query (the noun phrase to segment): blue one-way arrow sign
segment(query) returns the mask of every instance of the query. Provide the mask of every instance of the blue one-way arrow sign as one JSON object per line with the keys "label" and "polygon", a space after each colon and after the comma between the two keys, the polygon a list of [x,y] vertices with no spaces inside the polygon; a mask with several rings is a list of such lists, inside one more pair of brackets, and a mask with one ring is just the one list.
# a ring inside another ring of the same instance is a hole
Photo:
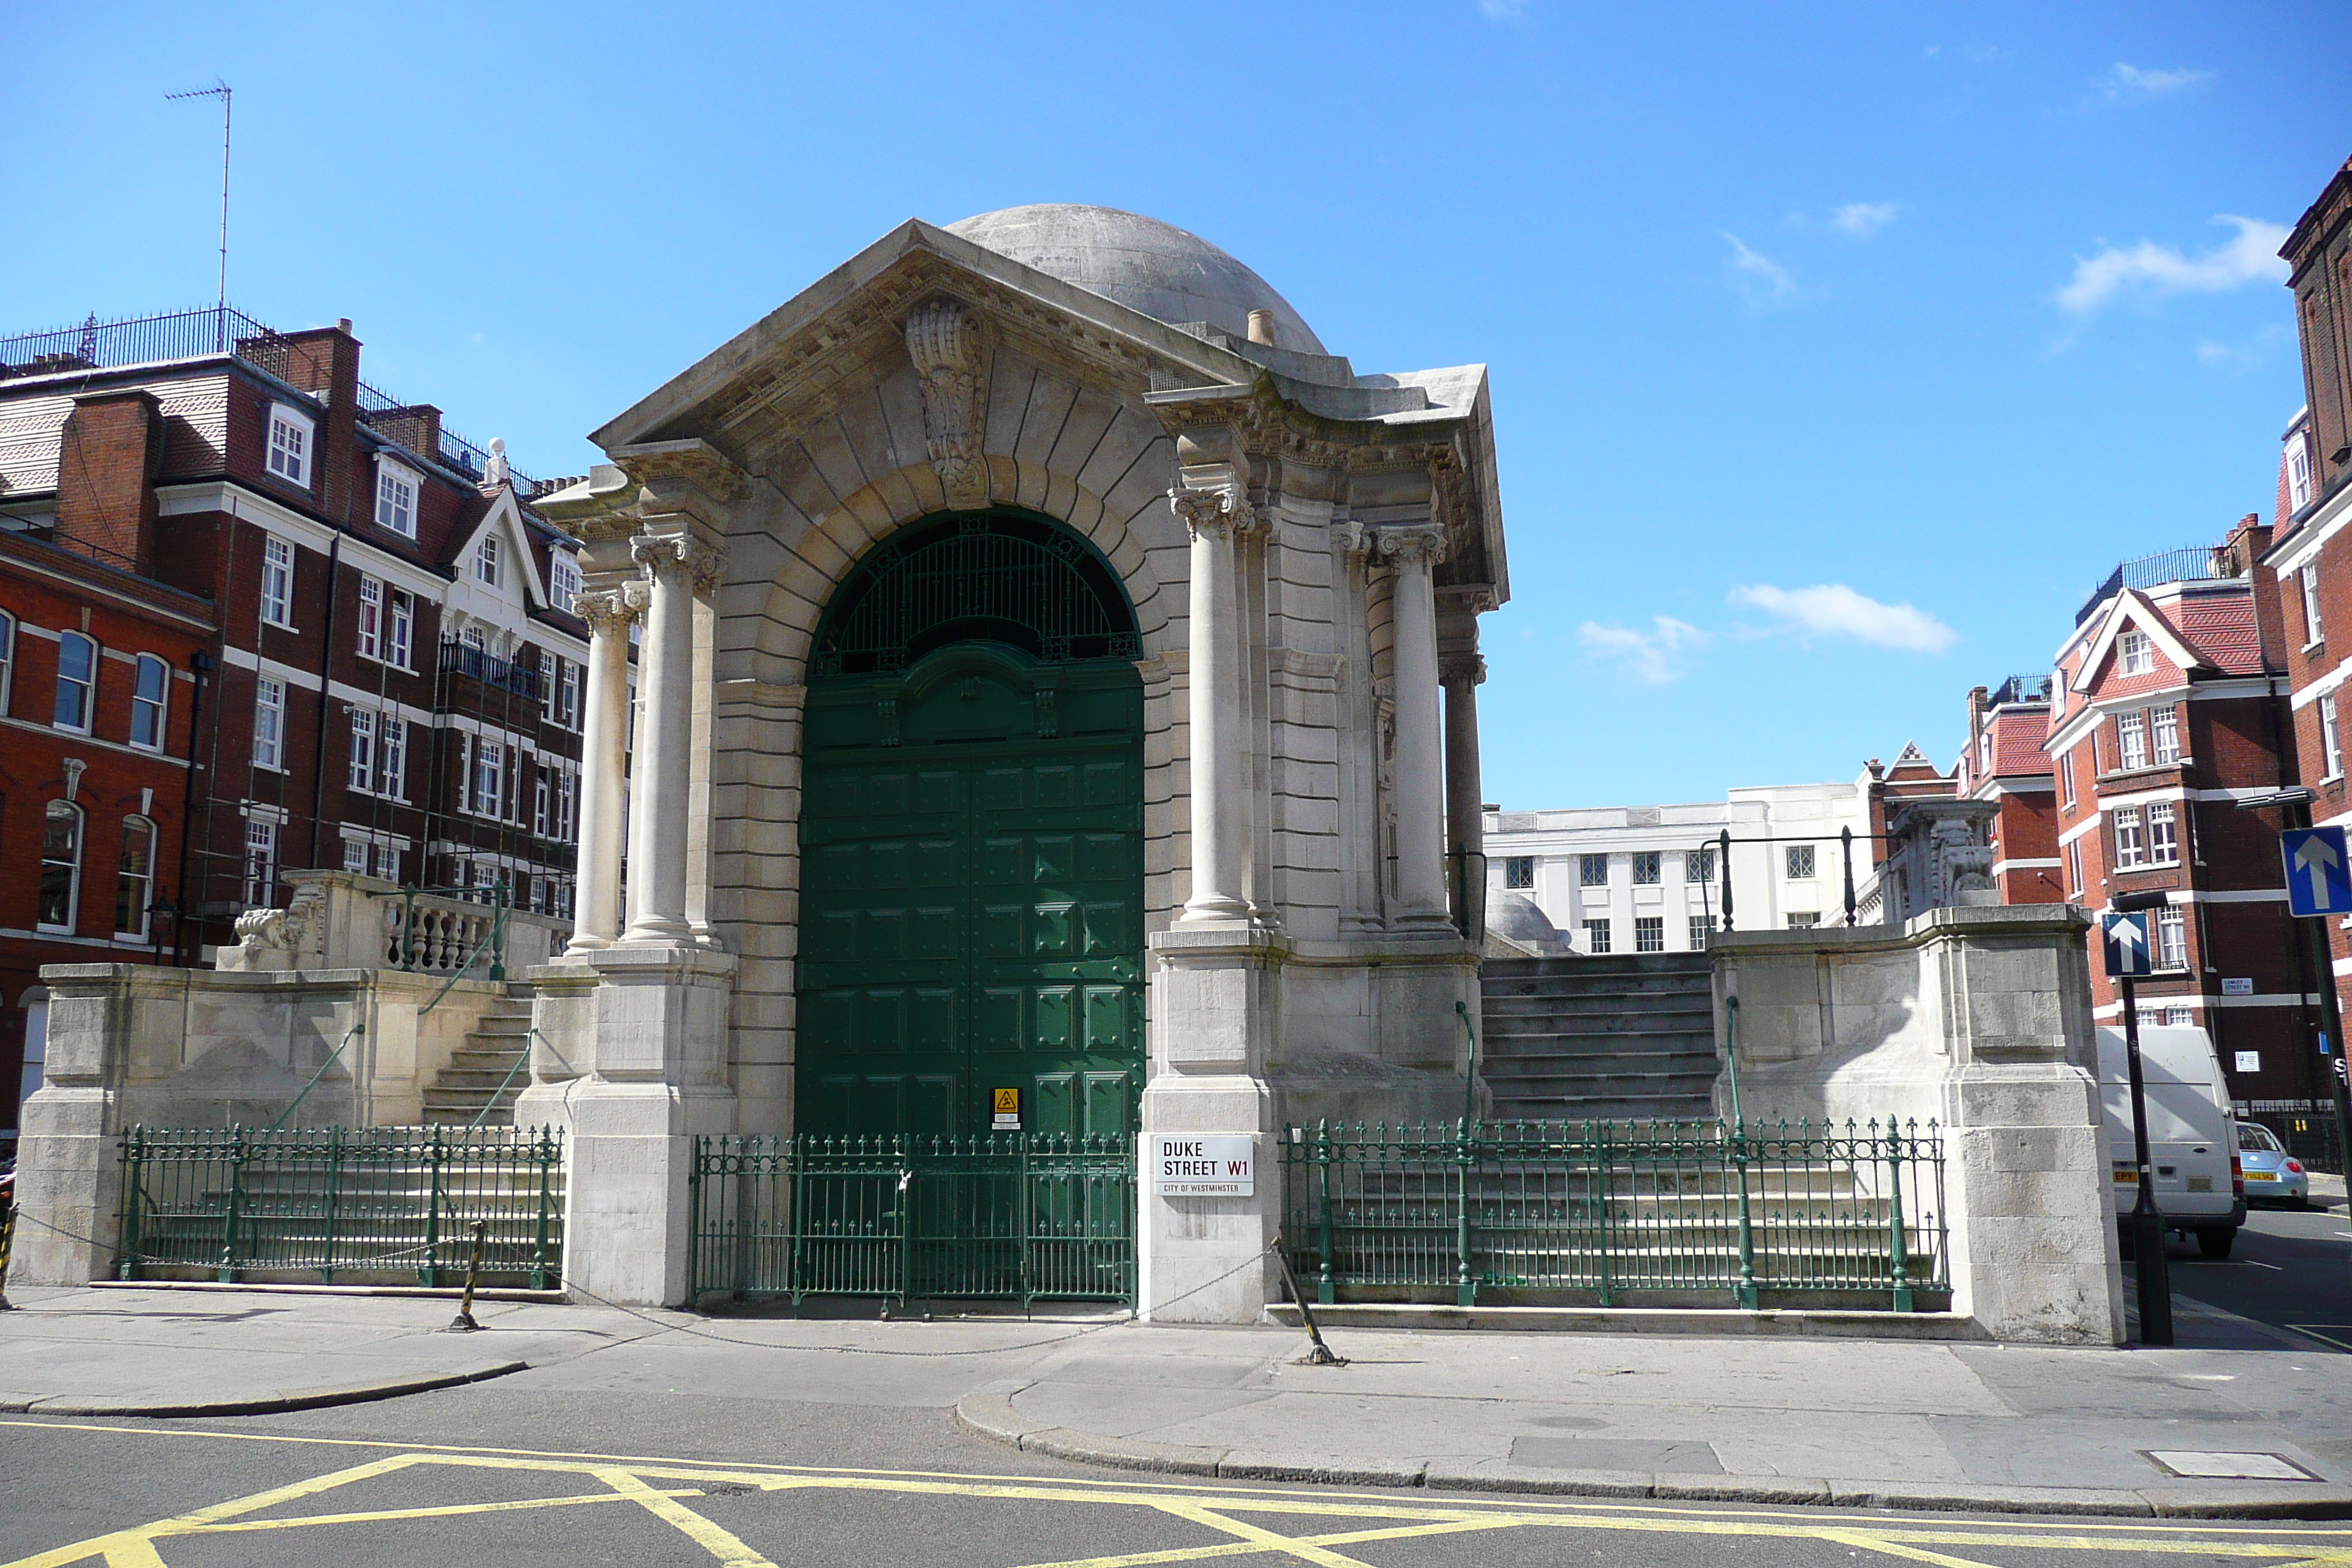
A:
{"label": "blue one-way arrow sign", "polygon": [[2106,973],[2110,978],[2144,977],[2152,972],[2147,914],[2111,912],[2101,916]]}
{"label": "blue one-way arrow sign", "polygon": [[2347,856],[2346,830],[2336,826],[2284,831],[2282,835],[2282,849],[2292,914],[2302,918],[2352,915],[2352,856]]}

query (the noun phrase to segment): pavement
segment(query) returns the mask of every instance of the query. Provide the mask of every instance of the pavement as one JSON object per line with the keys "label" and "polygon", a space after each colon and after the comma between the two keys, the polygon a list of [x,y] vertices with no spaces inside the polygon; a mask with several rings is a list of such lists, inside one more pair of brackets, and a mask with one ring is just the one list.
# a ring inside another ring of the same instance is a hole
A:
{"label": "pavement", "polygon": [[491,1378],[483,1393],[566,1394],[620,1404],[638,1392],[725,1400],[759,1388],[838,1405],[947,1411],[967,1431],[1043,1456],[1202,1476],[1479,1491],[2051,1513],[2352,1516],[2352,1355],[2315,1340],[2183,1300],[2178,1350],[2050,1349],[1975,1342],[1346,1329],[1328,1335],[1346,1365],[1299,1365],[1307,1342],[1295,1329],[1151,1327],[1116,1318],[980,1316],[923,1321],[625,1311],[593,1304],[477,1302],[478,1333],[447,1332],[452,1302],[411,1297],[98,1288],[13,1292],[19,1310],[0,1316],[0,1408],[38,1415],[237,1415],[375,1399]]}

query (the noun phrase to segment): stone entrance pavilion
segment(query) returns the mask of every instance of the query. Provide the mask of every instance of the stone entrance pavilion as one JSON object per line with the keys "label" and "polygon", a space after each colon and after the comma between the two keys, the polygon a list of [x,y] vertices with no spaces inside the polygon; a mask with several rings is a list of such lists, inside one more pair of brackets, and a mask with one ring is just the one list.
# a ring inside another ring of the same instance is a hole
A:
{"label": "stone entrance pavilion", "polygon": [[[1140,1311],[1227,1321],[1257,1317],[1279,1189],[1270,1135],[1285,1121],[1459,1115],[1478,989],[1477,616],[1508,596],[1490,412],[1483,366],[1360,375],[1247,266],[1168,224],[1101,207],[1030,206],[890,233],[594,433],[611,463],[538,506],[585,538],[591,658],[577,938],[537,981],[533,1077],[516,1120],[572,1130],[571,1279],[615,1300],[674,1303],[686,1298],[691,1137],[709,1132],[983,1132],[1009,1087],[1025,1131],[1245,1135],[1257,1142],[1252,1196],[1140,1196]],[[633,726],[625,648],[639,647]]]}

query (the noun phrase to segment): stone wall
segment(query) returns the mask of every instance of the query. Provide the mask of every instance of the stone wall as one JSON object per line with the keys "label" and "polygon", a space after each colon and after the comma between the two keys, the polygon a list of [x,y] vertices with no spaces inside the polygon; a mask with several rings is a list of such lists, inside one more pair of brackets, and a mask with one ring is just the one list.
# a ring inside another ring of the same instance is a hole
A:
{"label": "stone wall", "polygon": [[2054,1343],[2121,1343],[2123,1333],[2121,1279],[2109,1191],[2108,1154],[2097,1094],[2084,912],[2070,905],[1937,909],[1899,926],[1718,933],[1714,943],[1717,1038],[1730,1067],[1717,1087],[1717,1111],[1759,1121],[1897,1119],[1937,1125],[1944,1141],[1954,1308],[1998,1339]]}

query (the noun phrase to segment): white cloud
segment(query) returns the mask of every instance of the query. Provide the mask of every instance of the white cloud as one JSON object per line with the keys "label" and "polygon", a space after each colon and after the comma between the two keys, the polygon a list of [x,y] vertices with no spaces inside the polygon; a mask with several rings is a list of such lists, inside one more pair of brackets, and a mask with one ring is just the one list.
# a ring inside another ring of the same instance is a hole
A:
{"label": "white cloud", "polygon": [[1588,655],[1616,660],[1630,673],[1648,684],[1665,684],[1681,678],[1679,654],[1706,645],[1710,639],[1706,633],[1685,622],[1659,615],[1649,631],[1585,621],[1579,628],[1579,640]]}
{"label": "white cloud", "polygon": [[2194,69],[2147,69],[2118,62],[2097,81],[2104,98],[2109,103],[2137,102],[2168,96],[2210,79],[2212,72]]}
{"label": "white cloud", "polygon": [[1529,0],[1478,0],[1478,9],[1488,19],[1500,22],[1516,22],[1525,19],[1528,9]]}
{"label": "white cloud", "polygon": [[1858,238],[1868,239],[1893,222],[1901,210],[1900,204],[1856,202],[1839,206],[1832,212],[1832,226],[1841,232]]}
{"label": "white cloud", "polygon": [[1753,605],[1780,619],[1784,629],[1805,635],[1844,636],[1877,647],[1904,651],[1941,654],[1958,640],[1958,633],[1931,615],[1907,604],[1886,605],[1842,584],[1825,584],[1789,590],[1764,584],[1736,587],[1729,596],[1732,603]]}
{"label": "white cloud", "polygon": [[1738,237],[1726,231],[1723,236],[1732,247],[1732,256],[1728,264],[1751,300],[1781,299],[1796,293],[1797,286],[1792,277],[1783,267],[1754,250]]}
{"label": "white cloud", "polygon": [[2284,282],[2288,267],[2276,254],[2290,232],[2277,224],[2222,214],[2212,221],[2236,226],[2235,237],[2199,256],[2185,256],[2179,249],[2145,240],[2131,247],[2109,246],[2089,258],[2078,258],[2073,278],[2054,297],[2066,310],[2079,314],[2097,310],[2128,289],[2159,295],[2182,292],[2218,292],[2257,282]]}

